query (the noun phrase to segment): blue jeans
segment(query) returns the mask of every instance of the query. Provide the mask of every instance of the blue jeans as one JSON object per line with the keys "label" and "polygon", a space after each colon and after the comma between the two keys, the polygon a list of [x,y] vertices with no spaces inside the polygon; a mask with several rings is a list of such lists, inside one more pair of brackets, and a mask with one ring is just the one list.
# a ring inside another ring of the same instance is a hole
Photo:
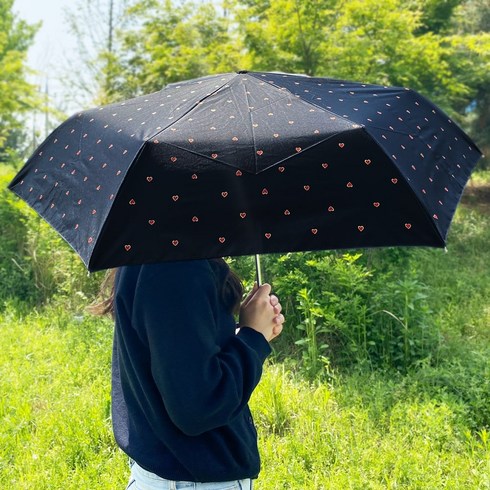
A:
{"label": "blue jeans", "polygon": [[249,479],[224,482],[219,482],[201,483],[182,481],[173,481],[164,479],[142,468],[135,462],[131,462],[131,473],[126,490],[181,490],[179,489],[196,490],[252,490],[252,481]]}

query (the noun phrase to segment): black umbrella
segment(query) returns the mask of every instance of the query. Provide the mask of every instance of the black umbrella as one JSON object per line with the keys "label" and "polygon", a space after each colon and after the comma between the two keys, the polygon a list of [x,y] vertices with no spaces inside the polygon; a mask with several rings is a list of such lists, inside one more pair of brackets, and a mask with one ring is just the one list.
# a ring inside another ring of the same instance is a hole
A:
{"label": "black umbrella", "polygon": [[305,250],[411,245],[443,247],[453,214],[471,171],[481,155],[476,146],[452,120],[422,96],[408,89],[276,73],[241,72],[207,77],[173,84],[156,93],[81,112],[68,119],[47,138],[9,186],[53,226],[79,254],[89,270],[149,262]]}

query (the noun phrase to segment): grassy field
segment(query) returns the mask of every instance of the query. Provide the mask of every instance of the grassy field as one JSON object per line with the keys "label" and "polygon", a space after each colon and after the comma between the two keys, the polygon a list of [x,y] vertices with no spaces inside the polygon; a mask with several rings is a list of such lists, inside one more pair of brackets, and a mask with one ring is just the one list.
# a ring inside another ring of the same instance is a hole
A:
{"label": "grassy field", "polygon": [[[276,355],[266,366],[264,376],[251,402],[260,437],[263,470],[255,487],[259,490],[294,489],[418,489],[490,489],[490,242],[489,173],[478,175],[470,184],[451,231],[448,252],[419,249],[409,257],[428,291],[431,310],[440,339],[438,351],[407,371],[375,369],[368,364],[359,364],[351,369],[331,367],[327,375],[307,382],[299,358]],[[80,309],[58,299],[37,308],[25,307],[19,302],[6,303],[0,315],[0,489],[90,489],[113,490],[125,488],[128,474],[126,457],[115,447],[110,427],[110,362],[112,327],[110,320],[91,317]]]}
{"label": "grassy field", "polygon": [[[252,400],[252,407],[260,435],[260,446],[263,458],[263,470],[255,488],[270,489],[485,489],[490,488],[490,433],[484,428],[474,429],[467,419],[469,409],[463,400],[446,393],[431,396],[418,386],[418,377],[388,377],[380,373],[358,373],[337,379],[332,385],[307,383],[285,364],[271,363],[266,368],[264,377]],[[0,487],[16,489],[123,489],[127,476],[126,458],[114,445],[110,427],[109,370],[112,327],[107,321],[77,318],[62,310],[54,310],[22,318],[17,312],[6,312],[1,320],[0,387],[2,395],[0,407]],[[490,365],[486,359],[486,374],[490,373]]]}

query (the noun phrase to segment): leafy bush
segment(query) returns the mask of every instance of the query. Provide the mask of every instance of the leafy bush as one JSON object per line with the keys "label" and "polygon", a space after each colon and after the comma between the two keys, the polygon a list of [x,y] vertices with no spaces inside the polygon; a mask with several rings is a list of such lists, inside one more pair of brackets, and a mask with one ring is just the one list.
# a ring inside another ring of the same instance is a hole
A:
{"label": "leafy bush", "polygon": [[0,305],[9,300],[40,305],[52,300],[63,301],[66,307],[78,308],[90,301],[96,293],[100,279],[100,274],[93,274],[89,276],[82,262],[61,237],[41,218],[23,202],[6,189],[12,175],[0,176],[1,197],[0,206],[0,222],[2,226],[0,237]]}
{"label": "leafy bush", "polygon": [[[278,342],[278,351],[286,355],[297,355],[290,346],[295,346],[307,374],[311,379],[319,375],[330,377],[332,367],[347,367],[356,364],[367,364],[373,367],[392,367],[405,372],[438,352],[440,338],[428,300],[427,287],[418,279],[416,271],[410,266],[410,252],[403,249],[386,250],[389,257],[383,261],[374,254],[327,252],[295,253],[266,257],[264,267],[285,309],[285,315],[289,326]],[[250,263],[242,259],[234,262],[243,273],[250,275]],[[373,260],[381,262],[382,266],[375,267],[370,264]]]}

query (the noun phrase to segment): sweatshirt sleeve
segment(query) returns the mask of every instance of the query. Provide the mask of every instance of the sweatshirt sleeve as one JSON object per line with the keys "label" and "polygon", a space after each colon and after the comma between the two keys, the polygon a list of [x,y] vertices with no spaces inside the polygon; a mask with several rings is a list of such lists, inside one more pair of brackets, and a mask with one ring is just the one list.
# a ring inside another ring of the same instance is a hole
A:
{"label": "sweatshirt sleeve", "polygon": [[214,277],[209,264],[205,261],[160,264],[148,268],[142,267],[133,306],[134,323],[143,331],[150,350],[152,375],[167,411],[173,423],[186,435],[196,435],[225,425],[243,410],[261,377],[263,363],[272,350],[263,335],[250,328],[242,328],[238,335],[231,335],[229,340],[221,347],[218,342],[218,320],[223,313]]}

